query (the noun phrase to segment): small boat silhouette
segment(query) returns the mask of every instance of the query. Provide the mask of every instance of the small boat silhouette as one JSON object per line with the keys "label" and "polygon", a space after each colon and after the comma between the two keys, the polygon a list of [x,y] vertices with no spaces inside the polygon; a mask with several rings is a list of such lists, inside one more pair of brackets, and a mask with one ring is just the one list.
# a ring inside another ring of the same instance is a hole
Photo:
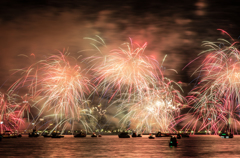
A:
{"label": "small boat silhouette", "polygon": [[34,127],[33,132],[29,133],[29,137],[39,137],[39,134],[36,129],[36,125],[35,128]]}
{"label": "small boat silhouette", "polygon": [[142,137],[142,135],[140,134],[138,134],[137,137]]}
{"label": "small boat silhouette", "polygon": [[132,137],[137,137],[136,133],[134,133],[133,132]]}
{"label": "small boat silhouette", "polygon": [[150,134],[151,135],[147,138],[151,139],[155,139],[156,138],[152,136],[154,135]]}
{"label": "small boat silhouette", "polygon": [[53,136],[50,134],[44,134],[43,137],[45,138],[49,138]]}
{"label": "small boat silhouette", "polygon": [[161,132],[158,132],[155,137],[162,137],[161,134]]}
{"label": "small boat silhouette", "polygon": [[177,146],[178,145],[177,138],[174,136],[173,135],[170,139],[169,144],[169,146],[173,147],[171,146]]}
{"label": "small boat silhouette", "polygon": [[233,134],[225,132],[218,135],[222,137],[220,138],[233,138]]}
{"label": "small boat silhouette", "polygon": [[52,138],[64,138],[64,136],[59,133],[53,133],[51,137]]}
{"label": "small boat silhouette", "polygon": [[86,137],[86,134],[82,132],[79,133],[73,136],[76,138],[77,137]]}
{"label": "small boat silhouette", "polygon": [[129,138],[131,137],[127,134],[129,133],[122,132],[124,133],[120,133],[119,136],[118,134],[119,138]]}
{"label": "small boat silhouette", "polygon": [[179,134],[177,134],[177,139],[181,139],[181,135]]}
{"label": "small boat silhouette", "polygon": [[94,132],[91,137],[97,137],[97,136]]}

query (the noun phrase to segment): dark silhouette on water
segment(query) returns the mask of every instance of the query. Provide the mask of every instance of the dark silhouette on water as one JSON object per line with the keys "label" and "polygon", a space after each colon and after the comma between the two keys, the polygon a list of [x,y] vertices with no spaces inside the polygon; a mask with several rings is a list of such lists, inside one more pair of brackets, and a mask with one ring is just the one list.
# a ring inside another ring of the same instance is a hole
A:
{"label": "dark silhouette on water", "polygon": [[91,137],[97,137],[97,136],[94,132]]}
{"label": "dark silhouette on water", "polygon": [[162,137],[160,130],[156,135],[155,137]]}
{"label": "dark silhouette on water", "polygon": [[150,134],[151,135],[147,138],[151,139],[155,139],[156,138],[152,136],[154,135]]}
{"label": "dark silhouette on water", "polygon": [[2,141],[2,135],[0,133],[0,141]]}
{"label": "dark silhouette on water", "polygon": [[16,135],[10,131],[5,131],[3,135],[2,134],[2,138],[17,138],[17,135]]}
{"label": "dark silhouette on water", "polygon": [[29,133],[29,137],[39,137],[39,134],[36,129],[36,125],[35,128],[34,127],[33,132]]}
{"label": "dark silhouette on water", "polygon": [[181,135],[179,134],[177,134],[177,139],[181,139]]}
{"label": "dark silhouette on water", "polygon": [[64,136],[59,133],[52,133],[51,139],[52,138],[64,138]]}
{"label": "dark silhouette on water", "polygon": [[227,126],[226,124],[225,131],[225,132],[219,134],[220,137],[221,135],[221,138],[233,138],[233,134],[231,133],[230,124],[228,124]]}
{"label": "dark silhouette on water", "polygon": [[77,137],[86,137],[86,134],[81,131],[81,132],[73,136],[76,138]]}
{"label": "dark silhouette on water", "polygon": [[45,139],[46,138],[52,137],[52,135],[48,133],[44,133],[46,132],[42,133],[42,135]]}
{"label": "dark silhouette on water", "polygon": [[134,133],[133,132],[132,137],[137,137],[136,133]]}
{"label": "dark silhouette on water", "polygon": [[177,138],[174,136],[173,135],[170,139],[169,144],[169,146],[177,146],[178,145]]}
{"label": "dark silhouette on water", "polygon": [[120,133],[119,136],[118,134],[119,138],[129,138],[131,137],[127,134],[129,133],[122,132],[124,133]]}
{"label": "dark silhouette on water", "polygon": [[42,136],[45,138],[49,138],[53,136],[50,134],[46,134]]}
{"label": "dark silhouette on water", "polygon": [[141,134],[138,134],[138,135],[134,132],[132,135],[132,137],[142,137]]}
{"label": "dark silhouette on water", "polygon": [[229,132],[225,132],[218,135],[222,138],[233,138],[233,134],[232,134]]}

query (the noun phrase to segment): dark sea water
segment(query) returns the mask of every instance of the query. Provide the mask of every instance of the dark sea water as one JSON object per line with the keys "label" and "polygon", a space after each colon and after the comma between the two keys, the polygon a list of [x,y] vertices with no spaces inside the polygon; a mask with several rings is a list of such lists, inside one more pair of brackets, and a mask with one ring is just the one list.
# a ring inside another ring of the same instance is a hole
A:
{"label": "dark sea water", "polygon": [[115,136],[104,136],[101,138],[92,138],[89,136],[85,138],[75,138],[71,136],[65,136],[65,138],[58,139],[48,138],[38,137],[40,138],[29,138],[25,136],[21,138],[3,139],[0,143],[0,158],[9,156],[12,157],[18,156],[23,157],[130,157],[178,157],[206,157],[204,158],[213,157],[222,157],[226,158],[231,157],[240,157],[240,136],[236,136],[232,139],[223,139],[218,136],[192,136],[189,138],[183,138],[178,140],[179,144],[178,147],[169,147],[168,144],[169,138],[165,137],[153,139],[148,139],[148,136],[144,136],[141,138],[119,139],[116,134]]}

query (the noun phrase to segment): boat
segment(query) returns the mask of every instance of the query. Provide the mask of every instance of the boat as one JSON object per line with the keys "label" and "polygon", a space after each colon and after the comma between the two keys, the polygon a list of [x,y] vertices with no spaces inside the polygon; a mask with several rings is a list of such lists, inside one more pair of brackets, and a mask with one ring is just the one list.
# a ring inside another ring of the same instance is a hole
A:
{"label": "boat", "polygon": [[43,137],[46,138],[52,137],[52,135],[50,134],[44,134]]}
{"label": "boat", "polygon": [[62,135],[52,135],[51,138],[64,138],[64,136]]}
{"label": "boat", "polygon": [[76,138],[77,137],[86,137],[86,134],[82,132],[79,133],[73,136]]}
{"label": "boat", "polygon": [[34,127],[33,132],[29,133],[29,137],[39,137],[39,134],[36,129],[36,125],[35,128]]}
{"label": "boat", "polygon": [[142,135],[140,134],[138,134],[137,137],[142,137]]}
{"label": "boat", "polygon": [[151,135],[147,138],[151,139],[155,139],[156,138],[152,136],[154,135],[149,134]]}
{"label": "boat", "polygon": [[222,138],[233,138],[233,134],[229,133],[222,133],[218,135]]}
{"label": "boat", "polygon": [[154,136],[157,137],[162,137],[161,132],[159,132]]}
{"label": "boat", "polygon": [[221,135],[221,138],[233,138],[233,133],[231,133],[230,124],[228,123],[225,128],[225,132],[219,134],[220,137]]}
{"label": "boat", "polygon": [[18,138],[14,135],[16,134],[14,134],[10,131],[5,131],[3,135],[2,134],[2,138]]}
{"label": "boat", "polygon": [[12,133],[12,137],[10,138],[18,138],[18,133]]}
{"label": "boat", "polygon": [[3,135],[2,134],[2,138],[11,138],[12,134],[11,135],[11,131],[5,131]]}
{"label": "boat", "polygon": [[100,135],[99,133],[98,137],[102,137],[101,133]]}
{"label": "boat", "polygon": [[177,138],[174,136],[173,135],[170,139],[169,144],[169,146],[173,147],[171,146],[177,146],[178,145]]}
{"label": "boat", "polygon": [[137,137],[136,133],[134,133],[133,132],[132,137]]}
{"label": "boat", "polygon": [[173,147],[171,146],[177,146],[178,144],[177,140],[176,142],[170,141],[169,144],[169,146]]}
{"label": "boat", "polygon": [[131,137],[127,134],[129,133],[123,133],[125,132],[121,133],[117,136],[120,138],[129,138]]}
{"label": "boat", "polygon": [[2,135],[0,135],[0,141],[2,141]]}
{"label": "boat", "polygon": [[64,138],[64,136],[59,133],[53,133],[51,137],[52,138]]}
{"label": "boat", "polygon": [[30,133],[29,132],[29,137],[39,137],[39,134],[34,132]]}
{"label": "boat", "polygon": [[179,134],[177,134],[177,139],[181,139],[181,135]]}
{"label": "boat", "polygon": [[97,136],[94,132],[91,137],[97,137]]}
{"label": "boat", "polygon": [[22,137],[21,133],[18,133],[18,131],[15,131],[15,133],[12,133],[12,138],[17,138],[20,137],[18,138]]}

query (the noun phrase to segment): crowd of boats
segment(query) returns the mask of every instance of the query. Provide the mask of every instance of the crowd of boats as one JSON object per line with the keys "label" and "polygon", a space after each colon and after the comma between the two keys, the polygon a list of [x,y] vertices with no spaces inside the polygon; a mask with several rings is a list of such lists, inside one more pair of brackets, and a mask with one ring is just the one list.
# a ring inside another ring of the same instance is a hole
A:
{"label": "crowd of boats", "polygon": [[4,133],[0,135],[0,139],[5,138],[15,138],[22,137],[22,135],[17,133],[13,133],[10,131],[5,131]]}
{"label": "crowd of boats", "polygon": [[[169,146],[177,146],[178,144],[178,143],[177,139],[181,139],[183,137],[189,137],[189,134],[187,133],[180,134],[176,134],[164,133],[159,132],[155,134],[155,136],[154,138],[154,134],[149,134],[151,135],[147,138],[152,139],[153,139],[161,137],[170,137]],[[121,138],[130,138],[130,135],[127,133],[122,133],[118,135],[120,139]],[[133,133],[132,136],[132,138],[137,137],[142,137],[142,135],[140,134]]]}
{"label": "crowd of boats", "polygon": [[[181,139],[182,136],[188,137],[190,136],[185,134],[183,135],[178,134],[176,139],[176,137],[175,136],[168,134],[163,134],[160,132],[158,132],[154,138],[153,134],[150,134],[149,139],[154,139],[156,137],[169,137],[171,136],[169,144],[171,146],[176,146],[177,144],[177,139]],[[53,133],[49,134],[47,133],[39,134],[36,129],[32,129],[34,130],[27,135],[30,137],[36,137],[43,136],[45,138],[49,137],[54,138],[63,138],[64,136],[59,133]],[[2,138],[15,138],[22,137],[22,135],[21,134],[13,133],[10,131],[5,131],[4,134],[0,135],[0,140],[2,140]],[[119,138],[130,138],[130,137],[129,133],[127,133],[123,132],[118,135]],[[73,136],[76,138],[79,137],[86,137],[87,135],[87,134],[81,131],[81,132]],[[135,137],[142,137],[142,135],[140,134],[132,133],[132,135],[130,135],[134,138]],[[101,133],[100,135],[99,133],[98,135],[94,133],[90,136],[93,137],[102,137]]]}
{"label": "crowd of boats", "polygon": [[[41,134],[39,133],[35,130],[34,129],[32,133],[31,131],[28,135],[28,137],[37,137],[42,136],[46,138],[50,137],[53,138],[64,138],[64,135],[55,132],[50,134],[46,133]],[[10,131],[6,131],[2,134],[0,134],[0,141],[4,138],[15,138],[22,137],[22,135],[20,134],[14,133]],[[87,135],[85,133],[81,132],[73,136],[76,137],[86,137]],[[91,137],[102,137],[101,134],[97,135],[94,132]]]}
{"label": "crowd of boats", "polygon": [[[188,133],[176,133],[178,134],[172,133],[165,133],[157,132],[154,137],[154,134],[150,134],[148,138],[151,139],[153,139],[161,137],[170,137],[169,146],[177,146],[178,144],[177,138],[178,139],[180,139],[184,137],[188,137],[191,135]],[[27,135],[30,137],[37,137],[42,136],[45,138],[51,137],[52,138],[64,138],[64,136],[60,133],[54,132],[50,134],[46,133],[39,134],[35,128],[35,129]],[[13,133],[10,131],[6,131],[2,134],[0,134],[0,141],[4,138],[17,138],[22,137],[22,135],[17,133]],[[123,132],[118,135],[119,138],[130,138],[130,136],[133,138],[138,137],[142,137],[142,135],[134,132],[131,134],[130,134],[126,132]],[[233,138],[233,134],[232,134],[229,132],[225,132],[218,135],[222,138]],[[75,138],[80,137],[87,137],[87,134],[84,132],[80,131],[78,134],[74,135]],[[90,136],[93,137],[102,137],[101,133],[100,135],[99,133],[98,135],[94,133]]]}

